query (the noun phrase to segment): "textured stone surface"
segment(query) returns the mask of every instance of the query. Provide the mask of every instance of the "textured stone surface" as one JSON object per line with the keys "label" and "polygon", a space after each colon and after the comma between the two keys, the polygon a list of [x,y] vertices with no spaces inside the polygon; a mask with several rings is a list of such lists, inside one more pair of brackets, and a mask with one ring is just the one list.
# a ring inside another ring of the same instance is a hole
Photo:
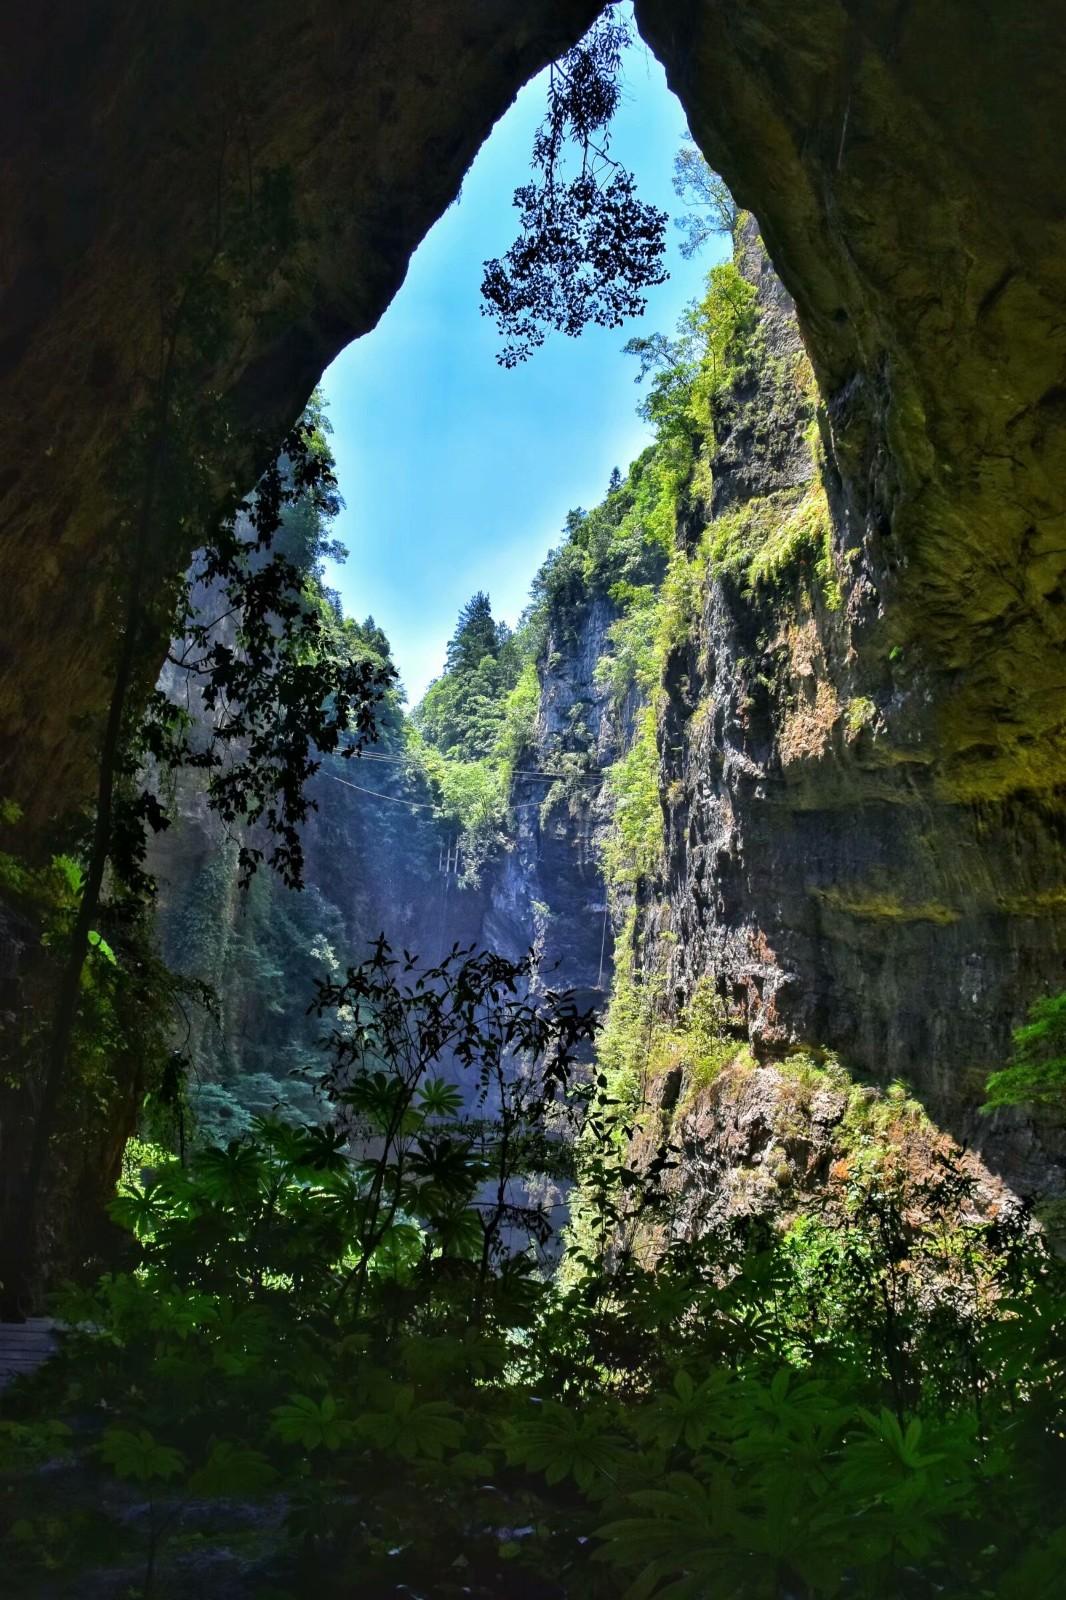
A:
{"label": "textured stone surface", "polygon": [[[540,988],[574,989],[582,1006],[603,1005],[610,984],[613,940],[598,850],[611,813],[602,791],[601,769],[618,756],[624,731],[593,675],[615,612],[601,597],[585,608],[573,638],[547,640],[539,721],[513,789],[513,837],[485,863],[479,882],[468,886],[442,869],[442,849],[454,844],[455,829],[434,818],[430,788],[403,779],[397,739],[370,751],[371,760],[328,758],[310,785],[315,805],[303,830],[306,891],[296,895],[263,868],[250,899],[239,891],[235,841],[208,809],[201,774],[184,773],[175,788],[173,825],[151,842],[149,864],[160,884],[155,927],[169,968],[214,985],[219,1003],[219,1023],[192,1005],[184,1044],[196,1079],[211,1079],[223,1065],[229,1079],[256,1070],[252,1059],[261,1056],[263,986],[248,973],[274,970],[273,1015],[292,1019],[273,1028],[282,1076],[286,1051],[305,1049],[322,1030],[304,1015],[313,975],[325,969],[308,961],[308,945],[325,940],[341,968],[364,958],[381,932],[396,951],[409,950],[430,965],[456,946],[490,949],[517,961],[535,949]],[[591,740],[590,773],[569,802],[543,774]],[[170,666],[159,681],[173,698],[204,710]],[[288,946],[275,937],[278,925],[291,929]]]}
{"label": "textured stone surface", "polygon": [[[411,250],[454,195],[477,146],[523,81],[588,25],[596,0],[460,0],[446,9],[417,0],[394,4],[142,5],[106,0],[88,10],[68,3],[2,24],[4,170],[0,174],[1,585],[20,599],[8,618],[0,661],[0,783],[41,821],[86,787],[86,740],[102,701],[113,614],[114,499],[101,475],[159,354],[159,305],[209,252],[221,178],[278,168],[291,174],[304,241],[265,289],[260,313],[202,381],[231,399],[238,435],[216,464],[222,481],[249,482],[251,430],[281,431],[333,353],[374,323],[402,279]],[[921,739],[939,792],[985,798],[1063,780],[1061,677],[1066,336],[1066,239],[1061,206],[1066,6],[985,4],[977,22],[966,0],[813,0],[799,12],[786,0],[638,0],[638,21],[686,106],[697,139],[754,213],[799,314],[830,407],[851,544],[867,547],[880,576],[871,627],[927,658],[935,675]],[[173,569],[189,554],[175,535]]]}
{"label": "textured stone surface", "polygon": [[1066,778],[1063,673],[1066,488],[1066,215],[1059,157],[1066,131],[1066,8],[1060,0],[1036,7],[957,0],[814,0],[798,8],[788,0],[637,0],[637,20],[687,109],[694,135],[743,205],[755,212],[773,262],[792,296],[828,406],[835,447],[845,548],[862,546],[877,577],[864,632],[923,660],[930,672],[926,715],[908,728],[898,758],[929,769],[923,780],[940,796],[992,799],[1026,788],[1049,792]]}
{"label": "textured stone surface", "polygon": [[[704,674],[715,717],[686,736],[670,813],[670,875],[662,931],[679,932],[676,985],[713,968],[766,1048],[813,1034],[883,1076],[902,1069],[957,1122],[972,1126],[973,1084],[1032,992],[1061,981],[1063,716],[1066,271],[1061,168],[1066,6],[902,0],[636,0],[639,24],[685,104],[698,141],[757,219],[798,315],[827,404],[835,551],[846,604],[830,613],[811,572],[797,574],[786,606],[751,607],[724,582],[711,589],[692,661],[675,663],[668,728],[688,725],[693,675]],[[222,500],[255,479],[257,434],[281,432],[334,352],[374,323],[401,281],[413,247],[453,197],[475,150],[520,85],[589,23],[597,0],[456,0],[446,8],[421,0],[322,0],[313,6],[62,1],[39,15],[11,12],[0,25],[0,423],[0,585],[8,603],[0,652],[0,793],[22,802],[40,848],[55,815],[85,799],[117,621],[112,448],[147,391],[159,348],[160,306],[209,254],[218,194],[249,170],[290,173],[303,241],[262,287],[258,315],[203,366],[202,388],[225,396],[236,431],[212,465]],[[719,463],[720,495],[740,498],[802,469],[801,453],[778,446],[757,465],[739,413],[732,462]],[[1040,1165],[1040,1148],[1021,1127],[1002,1148],[1012,1171]],[[173,535],[172,571],[189,557],[185,534]]]}
{"label": "textured stone surface", "polygon": [[638,1163],[653,1155],[662,1137],[668,1136],[678,1158],[665,1183],[671,1199],[670,1230],[674,1238],[694,1239],[742,1220],[761,1220],[780,1228],[799,1215],[814,1216],[830,1226],[845,1226],[854,1217],[854,1185],[875,1141],[890,1174],[909,1185],[909,1217],[931,1223],[945,1220],[936,1190],[949,1162],[969,1187],[964,1195],[956,1193],[948,1202],[958,1220],[985,1219],[1017,1206],[1008,1186],[985,1166],[975,1152],[963,1150],[898,1091],[885,1096],[872,1088],[856,1089],[835,1066],[812,1072],[809,1062],[755,1063],[742,1051],[701,1088],[692,1084],[690,1066],[683,1062],[649,1084],[648,1108],[633,1147]]}
{"label": "textured stone surface", "polygon": [[[617,612],[606,597],[597,596],[581,609],[571,638],[549,633],[540,667],[541,695],[534,745],[525,763],[531,773],[517,778],[513,791],[515,846],[491,875],[492,914],[483,925],[488,943],[503,932],[498,916],[506,909],[510,944],[516,949],[537,948],[544,986],[574,989],[582,1006],[604,1005],[611,981],[613,936],[600,857],[605,829],[610,825],[610,806],[602,788],[602,770],[619,756],[626,730],[611,708],[608,695],[594,680],[596,665],[607,646],[606,633]],[[568,762],[585,772],[570,785],[531,774],[565,769]]]}
{"label": "textured stone surface", "polygon": [[[888,653],[877,623],[883,574],[868,550],[847,549],[854,530],[839,494],[832,438],[821,470],[810,449],[811,398],[803,381],[782,385],[780,368],[802,374],[799,336],[789,300],[768,270],[751,223],[741,241],[740,264],[758,288],[763,340],[756,381],[742,384],[727,408],[716,460],[712,518],[823,473],[830,490],[834,596],[813,550],[798,550],[774,580],[750,587],[713,565],[698,628],[667,664],[667,696],[659,736],[667,850],[665,877],[647,892],[645,963],[667,974],[667,993],[680,1001],[703,975],[713,977],[738,1027],[764,1057],[801,1043],[833,1046],[847,1063],[883,1083],[902,1076],[958,1139],[975,1143],[1020,1189],[1057,1191],[1066,1179],[1064,1130],[1044,1117],[1039,1133],[1020,1115],[978,1116],[984,1078],[1010,1051],[1010,1033],[1035,995],[1062,987],[1066,940],[1066,852],[1062,817],[1050,796],[1023,793],[982,805],[947,792],[930,770],[941,747],[922,755],[930,708],[937,709],[938,676],[922,653]],[[763,422],[772,398],[774,425]]]}
{"label": "textured stone surface", "polygon": [[[162,311],[212,256],[220,193],[231,207],[250,177],[280,170],[293,182],[297,242],[259,290],[258,316],[203,363],[204,406],[224,396],[235,430],[214,461],[220,498],[255,481],[254,436],[279,439],[326,365],[347,342],[372,327],[401,283],[412,251],[455,195],[477,148],[526,80],[581,33],[597,10],[597,0],[457,0],[445,7],[428,0],[319,0],[315,5],[106,0],[89,7],[63,0],[37,15],[6,12],[0,27],[0,508],[0,589],[8,598],[0,655],[0,792],[19,801],[37,826],[85,794],[117,618],[115,553],[119,546],[111,455],[159,365]],[[171,571],[181,571],[192,552],[181,530],[173,530]]]}

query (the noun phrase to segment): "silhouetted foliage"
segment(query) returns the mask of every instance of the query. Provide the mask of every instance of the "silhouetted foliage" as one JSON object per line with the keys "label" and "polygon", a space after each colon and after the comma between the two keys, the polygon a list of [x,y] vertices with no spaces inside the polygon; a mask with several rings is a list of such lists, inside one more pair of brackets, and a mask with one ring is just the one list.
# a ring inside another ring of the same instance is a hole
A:
{"label": "silhouetted foliage", "polygon": [[[322,519],[335,515],[339,505],[332,456],[319,446],[314,415],[302,417],[261,479],[253,496],[241,502],[201,555],[192,581],[219,597],[220,611],[213,617],[189,616],[175,665],[197,685],[207,716],[194,724],[162,689],[152,694],[141,737],[141,748],[163,767],[196,767],[208,771],[207,802],[226,823],[264,827],[271,840],[268,850],[247,836],[240,841],[240,866],[246,882],[264,858],[292,888],[302,883],[303,852],[298,828],[315,804],[305,787],[327,753],[353,756],[376,732],[375,715],[384,694],[395,680],[394,669],[369,651],[355,651],[309,583],[324,553],[336,553],[320,536]],[[152,790],[143,789],[131,813],[156,823],[162,811]],[[300,518],[298,538],[291,532],[290,513]],[[279,533],[289,537],[278,547]]]}
{"label": "silhouetted foliage", "polygon": [[[607,12],[578,45],[550,67],[547,114],[535,138],[532,159],[538,177],[515,191],[514,203],[521,213],[520,235],[503,258],[485,262],[483,313],[493,316],[507,342],[497,360],[513,367],[543,343],[550,328],[574,336],[590,323],[613,328],[645,310],[645,289],[664,281],[665,213],[637,199],[634,178],[609,156],[610,124],[619,103],[621,58],[631,36],[626,24]],[[580,172],[568,181],[561,172],[569,143],[580,150]]]}
{"label": "silhouetted foliage", "polygon": [[[664,1600],[926,1600],[1057,1600],[1066,1538],[1058,1502],[1063,1463],[1064,1275],[1020,1208],[990,1216],[956,1151],[917,1171],[900,1145],[859,1146],[825,1216],[813,1210],[785,1228],[742,1215],[694,1236],[687,1188],[670,1182],[677,1154],[665,1140],[643,1167],[632,1163],[632,1116],[603,1075],[585,1081],[571,1059],[593,1024],[565,995],[530,996],[531,964],[458,949],[430,970],[378,942],[368,959],[319,990],[314,1007],[330,1023],[323,1088],[333,1120],[298,1128],[260,1119],[246,1136],[129,1178],[112,1212],[131,1235],[128,1267],[65,1300],[65,1350],[0,1426],[0,1531],[14,1594],[37,1595],[43,1572],[93,1588],[102,1567],[149,1597],[168,1537],[190,1505],[256,1502],[278,1494],[263,1507],[275,1537],[257,1556],[256,1590],[345,1595],[615,1600],[619,1592]],[[557,1278],[544,1272],[541,1251],[559,1215],[536,1179],[570,1172],[580,1184],[582,1228]],[[125,1483],[100,1491],[100,1466]]]}

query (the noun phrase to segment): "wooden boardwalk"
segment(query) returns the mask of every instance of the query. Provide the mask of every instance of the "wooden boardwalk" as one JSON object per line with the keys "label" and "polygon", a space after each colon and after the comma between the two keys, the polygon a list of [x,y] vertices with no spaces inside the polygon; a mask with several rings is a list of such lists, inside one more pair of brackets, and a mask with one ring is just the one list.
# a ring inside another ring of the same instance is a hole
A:
{"label": "wooden boardwalk", "polygon": [[58,1343],[53,1319],[47,1318],[31,1318],[23,1323],[0,1323],[0,1392],[16,1377],[36,1370],[55,1352]]}

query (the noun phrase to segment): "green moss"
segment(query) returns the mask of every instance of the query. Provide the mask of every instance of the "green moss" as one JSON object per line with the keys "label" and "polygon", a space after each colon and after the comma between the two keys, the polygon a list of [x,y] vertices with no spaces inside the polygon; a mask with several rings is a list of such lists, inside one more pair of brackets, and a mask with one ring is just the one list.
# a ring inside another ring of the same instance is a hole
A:
{"label": "green moss", "polygon": [[638,970],[635,959],[637,909],[631,904],[625,914],[615,942],[615,973],[609,1002],[597,1042],[597,1065],[607,1079],[610,1094],[627,1107],[634,1107],[641,1099],[641,1088],[653,1039],[660,1022],[662,983],[659,977],[647,978]]}
{"label": "green moss", "polygon": [[900,1080],[895,1080],[884,1090],[856,1084],[848,1078],[849,1098],[842,1126],[845,1141],[850,1142],[865,1138],[882,1139],[893,1126],[904,1123],[930,1131],[934,1128],[922,1104],[912,1095],[908,1086]]}
{"label": "green moss", "polygon": [[713,1085],[725,1071],[729,1072],[731,1081],[755,1070],[756,1062],[749,1046],[728,1038],[722,1038],[714,1045],[694,1054],[684,1079],[675,1114],[675,1120],[692,1109],[701,1095]]}
{"label": "green moss", "polygon": [[689,733],[693,736],[698,736],[705,730],[712,719],[714,714],[716,703],[715,697],[710,693],[706,693],[698,702],[689,720]]}
{"label": "green moss", "polygon": [[900,923],[915,922],[930,922],[944,927],[959,921],[960,913],[955,908],[934,900],[908,902],[889,889],[880,887],[854,891],[831,887],[815,891],[825,905],[834,911],[865,920]]}
{"label": "green moss", "polygon": [[1066,886],[1058,886],[1044,890],[1020,893],[1002,897],[999,903],[1000,908],[1012,916],[1033,918],[1058,916],[1066,912]]}
{"label": "green moss", "polygon": [[790,488],[752,499],[715,520],[706,530],[705,545],[712,571],[730,574],[743,580],[750,589],[775,586],[805,558],[813,558],[830,606],[839,605],[839,590],[830,586],[827,547],[832,532],[827,499],[821,481],[817,478],[798,488]]}
{"label": "green moss", "polygon": [[596,685],[609,691],[616,708],[620,708],[632,687],[654,684],[658,679],[658,664],[655,653],[657,595],[652,585],[633,586],[615,585],[611,597],[624,606],[623,614],[608,627],[607,638],[610,648],[598,659],[594,674]]}
{"label": "green moss", "polygon": [[865,697],[855,697],[847,703],[844,714],[845,724],[849,737],[855,738],[863,728],[871,724],[876,719],[877,709],[873,701]]}
{"label": "green moss", "polygon": [[723,1006],[712,977],[700,978],[679,1017],[669,1017],[663,1003],[663,981],[659,974],[648,976],[638,971],[634,957],[637,921],[635,908],[629,908],[619,939],[616,977],[598,1047],[598,1062],[608,1079],[610,1094],[619,1098],[630,1113],[637,1114],[646,1103],[653,1083],[678,1069],[682,1075],[681,1092],[672,1116],[682,1115],[725,1068],[740,1070],[755,1066],[748,1047],[726,1034]]}
{"label": "green moss", "polygon": [[659,759],[656,732],[656,711],[654,705],[648,705],[640,712],[636,735],[631,745],[619,760],[606,769],[605,782],[613,803],[613,823],[604,851],[603,864],[609,886],[614,891],[635,886],[640,879],[654,871],[661,859],[663,847],[662,814],[659,792]]}

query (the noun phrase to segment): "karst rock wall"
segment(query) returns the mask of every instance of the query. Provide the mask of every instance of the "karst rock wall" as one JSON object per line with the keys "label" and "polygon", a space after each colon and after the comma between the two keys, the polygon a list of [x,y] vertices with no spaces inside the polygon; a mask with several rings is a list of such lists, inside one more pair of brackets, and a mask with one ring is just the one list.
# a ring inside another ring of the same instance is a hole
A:
{"label": "karst rock wall", "polygon": [[939,795],[979,799],[1054,789],[1066,775],[1063,678],[1066,452],[1066,222],[1057,157],[1066,123],[1061,84],[1066,63],[1066,6],[969,5],[965,0],[816,0],[801,8],[776,0],[738,7],[727,0],[637,0],[638,23],[689,113],[692,130],[708,159],[757,218],[770,256],[790,295],[827,404],[850,544],[867,550],[872,579],[862,640],[877,635],[920,655],[930,671],[928,715],[900,736],[899,756]]}
{"label": "karst rock wall", "polygon": [[[111,453],[158,360],[161,306],[210,253],[221,188],[268,170],[289,175],[299,230],[251,322],[204,361],[202,392],[228,396],[235,425],[217,460],[220,500],[255,476],[253,453],[295,416],[328,359],[375,321],[400,283],[413,247],[453,197],[476,149],[525,79],[578,36],[597,10],[593,0],[371,4],[138,6],[110,0],[4,21],[0,203],[1,583],[10,597],[0,681],[1,785],[41,823],[87,785],[94,716],[105,700],[117,543]],[[928,720],[904,752],[943,792],[981,798],[1055,786],[1063,778],[1061,678],[1066,336],[1066,246],[1061,173],[1066,6],[931,0],[814,0],[800,11],[783,0],[638,0],[637,21],[683,102],[699,143],[755,215],[797,312],[829,406],[852,541],[869,545],[878,580],[874,619],[886,636],[926,652],[935,676]],[[172,570],[191,553],[174,533]]]}
{"label": "karst rock wall", "polygon": [[[738,237],[737,262],[758,291],[754,365],[720,410],[710,504],[691,507],[678,536],[695,543],[742,515],[783,553],[759,575],[712,558],[690,635],[667,659],[658,735],[665,848],[661,872],[641,892],[641,968],[664,977],[667,1007],[677,1012],[704,978],[714,981],[727,1014],[764,1060],[800,1047],[832,1046],[848,1066],[882,1084],[901,1077],[955,1138],[980,1148],[987,1162],[1022,1192],[1059,1192],[1066,1179],[1066,1140],[1060,1119],[978,1115],[985,1079],[1010,1053],[1010,1032],[1034,997],[1061,988],[1066,944],[1066,835],[1052,794],[1020,790],[991,802],[960,794],[938,780],[945,752],[928,725],[943,709],[943,680],[918,640],[896,645],[882,627],[881,569],[857,536],[835,459],[833,434],[804,380],[805,358],[791,300],[766,259],[753,218]],[[780,538],[796,496],[817,491],[826,489],[825,533],[789,545]]]}

